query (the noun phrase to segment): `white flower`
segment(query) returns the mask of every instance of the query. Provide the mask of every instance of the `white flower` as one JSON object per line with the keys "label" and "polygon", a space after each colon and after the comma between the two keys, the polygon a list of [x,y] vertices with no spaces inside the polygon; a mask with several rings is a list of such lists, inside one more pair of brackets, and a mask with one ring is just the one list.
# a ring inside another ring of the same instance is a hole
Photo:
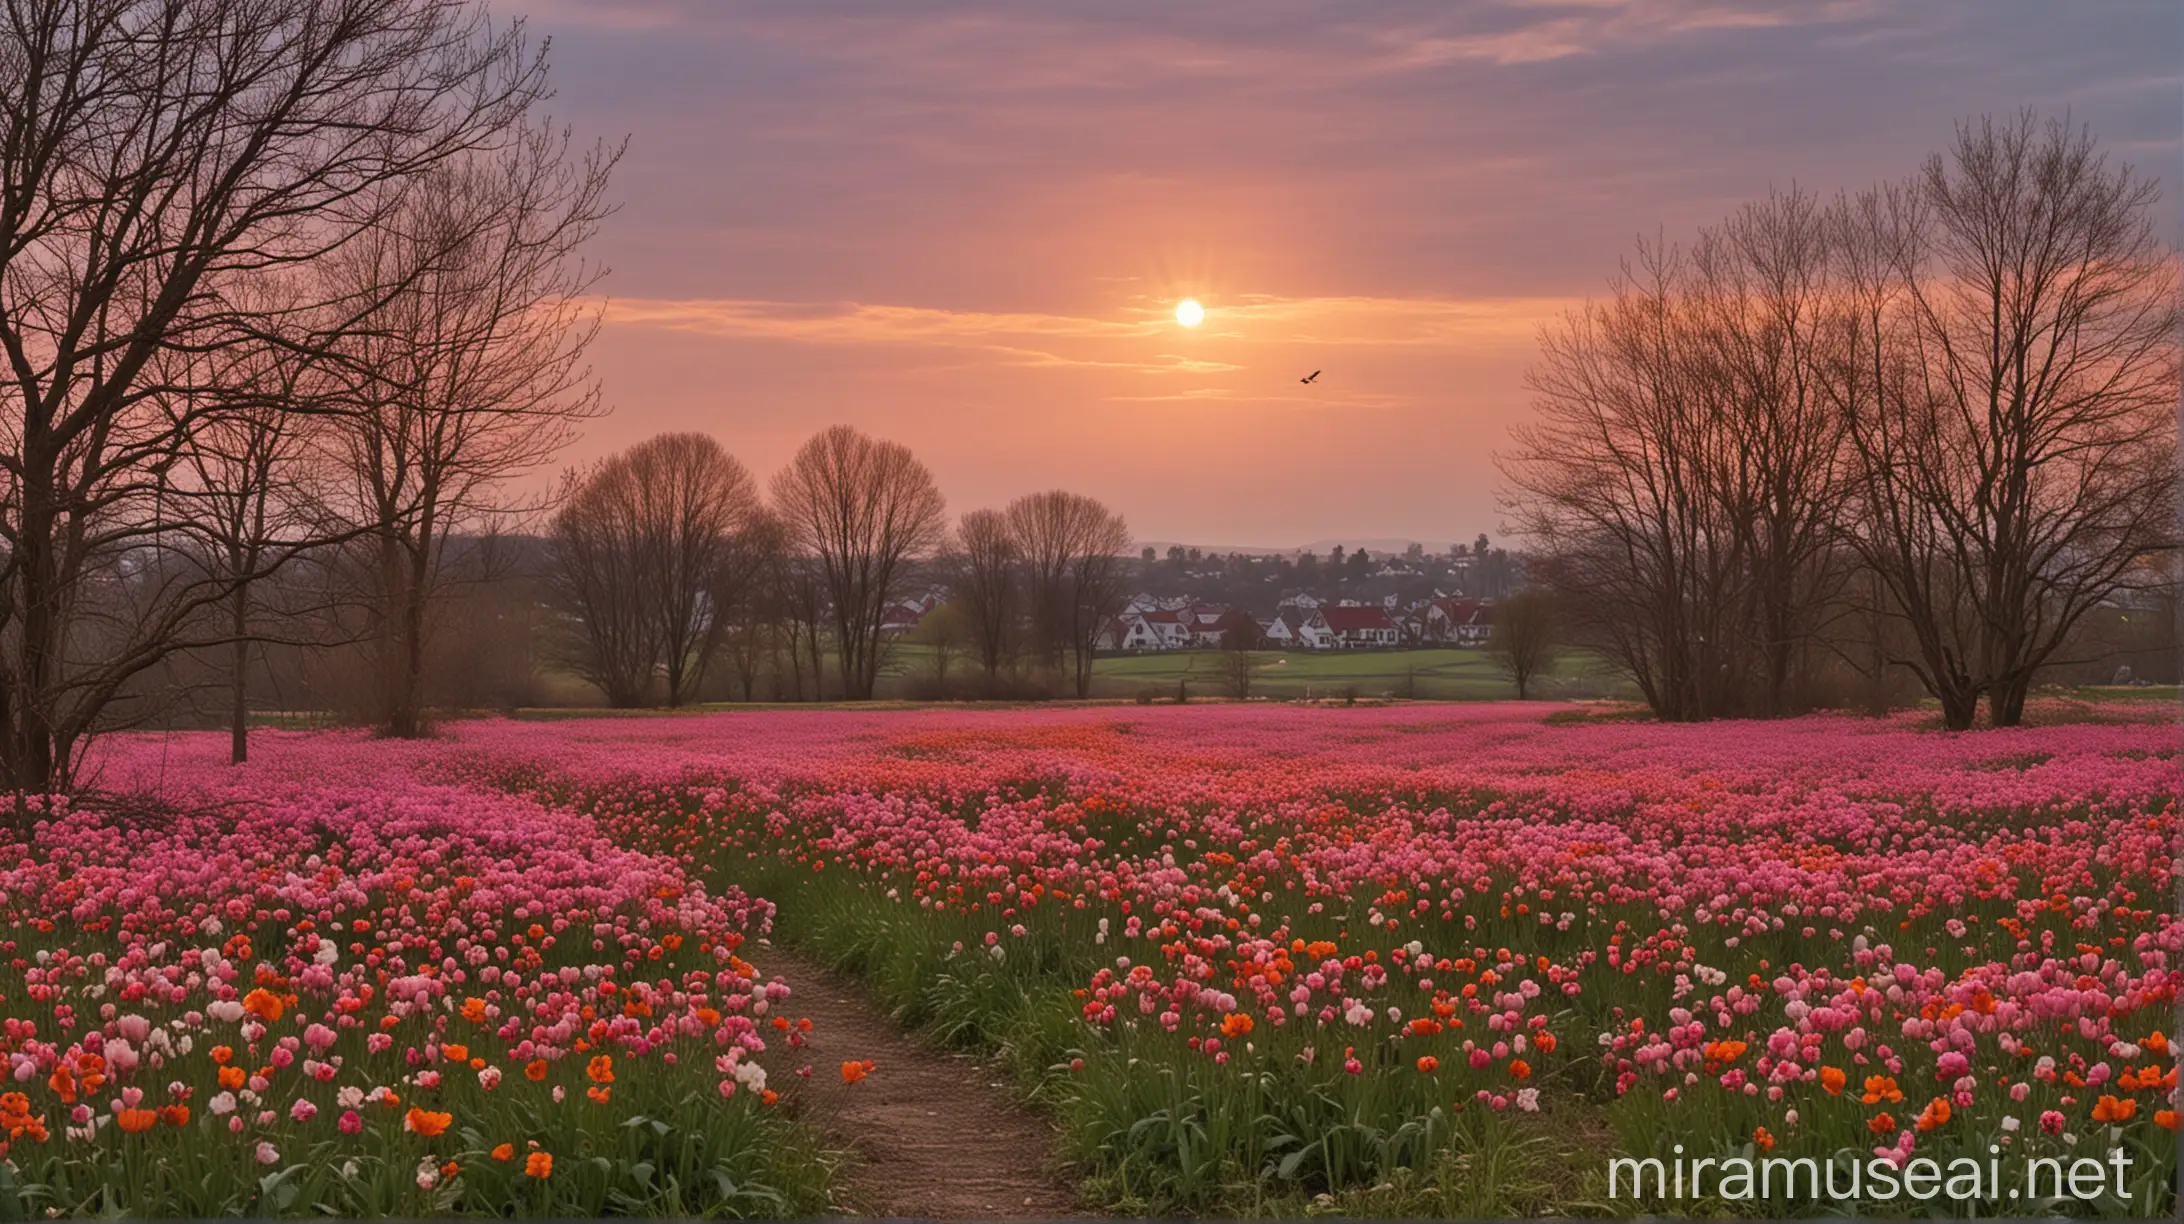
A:
{"label": "white flower", "polygon": [[365,1092],[360,1088],[352,1085],[342,1087],[337,1093],[337,1102],[340,1107],[347,1110],[352,1110],[357,1108],[365,1102]]}
{"label": "white flower", "polygon": [[223,1116],[233,1112],[237,1106],[236,1099],[232,1092],[222,1091],[208,1101],[207,1106],[210,1113],[215,1116]]}
{"label": "white flower", "polygon": [[2005,1116],[2000,1123],[2002,1130],[2013,1133],[2021,1128],[2021,1120],[2014,1116]]}
{"label": "white flower", "polygon": [[1538,1112],[1538,1088],[1527,1087],[1519,1090],[1516,1096],[1516,1105],[1519,1110],[1525,1112]]}

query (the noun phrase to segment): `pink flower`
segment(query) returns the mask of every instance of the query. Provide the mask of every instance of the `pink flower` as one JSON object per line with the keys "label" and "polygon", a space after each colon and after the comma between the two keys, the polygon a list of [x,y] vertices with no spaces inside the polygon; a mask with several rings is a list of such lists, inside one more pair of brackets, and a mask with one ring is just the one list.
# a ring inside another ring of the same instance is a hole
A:
{"label": "pink flower", "polygon": [[363,1128],[363,1120],[360,1114],[354,1109],[344,1111],[337,1121],[337,1129],[344,1135],[353,1136],[360,1133]]}
{"label": "pink flower", "polygon": [[289,1113],[292,1120],[298,1124],[309,1122],[318,1113],[318,1108],[315,1104],[304,1098],[297,1098],[290,1108]]}

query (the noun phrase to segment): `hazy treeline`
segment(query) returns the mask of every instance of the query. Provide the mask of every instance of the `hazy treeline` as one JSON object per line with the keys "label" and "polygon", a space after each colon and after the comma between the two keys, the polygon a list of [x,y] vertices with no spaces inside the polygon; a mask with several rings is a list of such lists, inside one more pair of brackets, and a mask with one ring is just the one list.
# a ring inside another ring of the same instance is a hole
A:
{"label": "hazy treeline", "polygon": [[1538,414],[1503,460],[1513,519],[1530,540],[1529,572],[1555,592],[1565,628],[1625,671],[1664,718],[1776,715],[1811,707],[1846,673],[1883,692],[1892,675],[1907,675],[1939,702],[1949,727],[1970,726],[1983,697],[1994,724],[2015,724],[2035,677],[2112,649],[2095,639],[2130,619],[2173,621],[2178,361],[2177,263],[2152,226],[2157,190],[2127,167],[2110,166],[2090,135],[2030,117],[1963,125],[1952,147],[1910,178],[1825,201],[1796,189],[1748,206],[1686,246],[1642,244],[1607,296],[1548,332],[1531,379]]}
{"label": "hazy treeline", "polygon": [[906,448],[837,425],[813,437],[773,479],[763,497],[743,466],[709,436],[664,434],[570,477],[553,522],[543,581],[555,612],[554,656],[566,669],[595,685],[612,706],[683,705],[714,679],[714,691],[742,700],[870,699],[891,645],[902,631],[906,602],[937,586],[951,592],[950,603],[923,617],[917,635],[935,661],[934,685],[947,686],[949,662],[962,653],[982,675],[981,693],[1021,692],[1017,673],[1031,665],[1063,678],[1079,696],[1088,691],[1094,639],[1123,600],[1130,534],[1122,519],[1091,498],[1060,491],[1026,495],[1002,510],[975,510],[951,531],[931,475]]}

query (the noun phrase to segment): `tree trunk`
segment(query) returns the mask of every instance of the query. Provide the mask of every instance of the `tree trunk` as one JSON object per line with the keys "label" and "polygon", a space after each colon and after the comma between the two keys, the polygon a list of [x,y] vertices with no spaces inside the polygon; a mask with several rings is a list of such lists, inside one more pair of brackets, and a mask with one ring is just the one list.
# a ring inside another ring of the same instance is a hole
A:
{"label": "tree trunk", "polygon": [[1979,693],[1977,689],[1961,686],[1948,686],[1936,694],[1942,706],[1945,728],[1954,731],[1970,730],[1976,717]]}
{"label": "tree trunk", "polygon": [[1996,727],[2013,727],[2021,724],[2030,685],[2030,675],[2026,674],[1998,682],[1989,689],[1988,696],[1990,723]]}
{"label": "tree trunk", "polygon": [[233,634],[230,693],[231,764],[239,765],[248,762],[248,704],[247,700],[248,612],[248,585],[239,585],[231,597],[231,629]]}

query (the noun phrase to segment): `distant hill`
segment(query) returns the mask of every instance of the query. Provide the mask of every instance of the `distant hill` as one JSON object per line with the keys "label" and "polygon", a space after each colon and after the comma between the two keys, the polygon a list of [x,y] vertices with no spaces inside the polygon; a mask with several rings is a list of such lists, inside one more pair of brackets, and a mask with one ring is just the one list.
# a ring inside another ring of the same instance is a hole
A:
{"label": "distant hill", "polygon": [[[1348,553],[1362,547],[1375,556],[1404,553],[1414,541],[1403,538],[1342,538],[1317,540],[1305,545],[1285,546],[1214,544],[1174,541],[1140,541],[1138,548],[1152,547],[1158,555],[1164,556],[1169,547],[1179,544],[1186,549],[1197,548],[1205,555],[1222,555],[1233,553],[1252,555],[1294,555],[1304,551],[1326,556],[1338,544]],[[1420,541],[1428,554],[1446,553],[1451,546],[1450,542]]]}

